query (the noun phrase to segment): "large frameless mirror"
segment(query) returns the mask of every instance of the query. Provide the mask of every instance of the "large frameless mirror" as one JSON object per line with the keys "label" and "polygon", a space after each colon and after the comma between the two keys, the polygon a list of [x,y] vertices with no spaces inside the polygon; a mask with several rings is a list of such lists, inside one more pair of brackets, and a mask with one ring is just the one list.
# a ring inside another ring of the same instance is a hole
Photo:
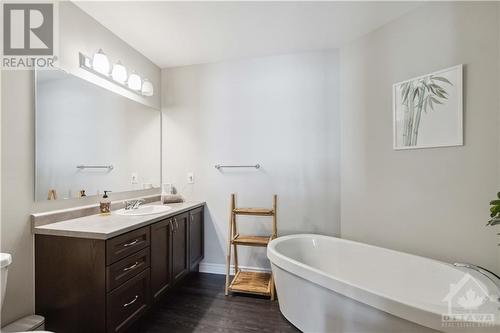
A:
{"label": "large frameless mirror", "polygon": [[60,70],[40,70],[35,72],[36,112],[36,166],[35,199],[39,201],[43,200],[75,198],[100,194],[105,190],[116,192],[147,189],[160,186],[161,179],[161,112],[136,102]]}

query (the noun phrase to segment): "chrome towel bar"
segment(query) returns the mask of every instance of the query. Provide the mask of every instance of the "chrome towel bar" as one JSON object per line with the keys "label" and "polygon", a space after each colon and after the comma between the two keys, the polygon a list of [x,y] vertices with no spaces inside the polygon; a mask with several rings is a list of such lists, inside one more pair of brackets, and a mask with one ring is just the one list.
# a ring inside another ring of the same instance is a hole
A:
{"label": "chrome towel bar", "polygon": [[114,166],[112,165],[77,165],[76,168],[81,169],[104,169],[113,170],[114,168]]}
{"label": "chrome towel bar", "polygon": [[261,167],[260,164],[250,165],[225,165],[217,164],[216,163],[215,168],[219,170],[223,168],[253,168],[258,169]]}

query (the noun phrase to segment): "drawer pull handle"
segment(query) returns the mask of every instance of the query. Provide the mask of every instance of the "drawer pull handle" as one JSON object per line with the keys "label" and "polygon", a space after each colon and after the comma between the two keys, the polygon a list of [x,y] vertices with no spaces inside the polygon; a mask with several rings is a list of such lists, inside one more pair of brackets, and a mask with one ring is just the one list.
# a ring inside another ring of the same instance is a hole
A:
{"label": "drawer pull handle", "polygon": [[169,222],[169,223],[171,230],[172,233],[175,233],[176,232],[174,226],[173,222],[172,221],[171,219]]}
{"label": "drawer pull handle", "polygon": [[176,225],[176,229],[177,231],[179,227],[178,222],[176,218],[174,218],[174,221]]}
{"label": "drawer pull handle", "polygon": [[127,247],[132,246],[138,243],[139,241],[140,240],[136,239],[135,240],[129,243],[126,243],[122,246]]}
{"label": "drawer pull handle", "polygon": [[139,297],[140,296],[136,295],[133,300],[127,303],[123,304],[124,309],[125,308],[131,305],[137,301]]}
{"label": "drawer pull handle", "polygon": [[139,265],[139,262],[136,261],[134,264],[128,267],[126,267],[122,270],[125,272],[131,270],[135,268]]}

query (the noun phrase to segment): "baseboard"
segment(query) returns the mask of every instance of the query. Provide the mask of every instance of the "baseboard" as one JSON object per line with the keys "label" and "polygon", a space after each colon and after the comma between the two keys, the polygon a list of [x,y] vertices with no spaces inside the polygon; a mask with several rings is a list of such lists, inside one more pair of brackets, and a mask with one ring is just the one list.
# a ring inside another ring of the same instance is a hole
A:
{"label": "baseboard", "polygon": [[[226,273],[226,267],[224,264],[220,264],[206,263],[203,262],[199,264],[199,272],[206,273],[216,274],[220,274],[225,275]],[[246,271],[259,272],[269,272],[272,270],[269,268],[256,267],[248,266],[241,266],[241,265],[238,267]],[[230,272],[231,275],[234,275],[234,265],[231,265]]]}

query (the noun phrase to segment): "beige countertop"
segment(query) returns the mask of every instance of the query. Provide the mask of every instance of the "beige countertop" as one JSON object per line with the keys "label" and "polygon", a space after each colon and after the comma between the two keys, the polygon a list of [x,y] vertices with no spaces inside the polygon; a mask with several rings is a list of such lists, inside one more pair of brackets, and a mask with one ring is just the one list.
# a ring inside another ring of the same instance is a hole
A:
{"label": "beige countertop", "polygon": [[[113,210],[111,215],[104,216],[98,215],[91,215],[33,227],[34,234],[74,237],[81,238],[99,239],[103,240],[111,238],[127,232],[153,223],[198,207],[204,206],[205,203],[201,201],[192,201],[189,202],[166,204],[173,208],[166,212],[157,214],[138,216],[125,216],[116,214]],[[155,202],[146,205],[160,205],[160,202]]]}

